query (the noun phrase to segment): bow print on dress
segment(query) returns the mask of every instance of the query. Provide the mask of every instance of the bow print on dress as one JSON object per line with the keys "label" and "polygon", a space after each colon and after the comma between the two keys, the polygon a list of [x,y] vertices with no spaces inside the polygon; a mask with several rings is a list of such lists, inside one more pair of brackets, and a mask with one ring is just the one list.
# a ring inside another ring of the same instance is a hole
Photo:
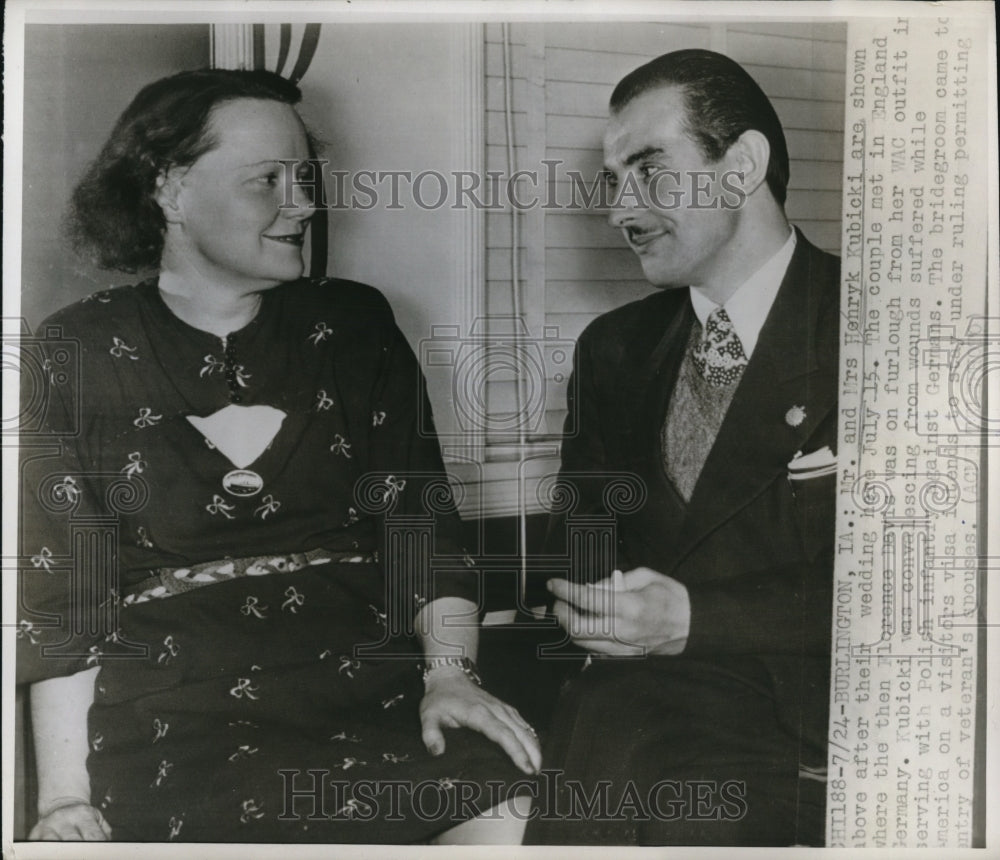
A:
{"label": "bow print on dress", "polygon": [[332,330],[328,327],[326,323],[321,321],[315,324],[314,331],[307,336],[307,339],[312,341],[314,345],[317,345],[332,335]]}
{"label": "bow print on dress", "polygon": [[167,666],[173,658],[179,653],[179,647],[175,642],[172,636],[168,634],[163,641],[164,650],[159,654],[157,662]]}
{"label": "bow print on dress", "polygon": [[51,385],[61,384],[67,380],[66,373],[56,373],[54,362],[49,358],[45,358],[42,363],[43,372],[47,375],[48,380]]}
{"label": "bow print on dress", "polygon": [[116,358],[120,358],[126,356],[131,360],[138,360],[138,356],[136,355],[137,349],[129,346],[116,335],[113,339],[113,346],[109,349],[109,353]]}
{"label": "bow print on dress", "polygon": [[150,786],[151,787],[159,787],[166,778],[173,767],[173,764],[163,759],[159,764],[157,774]]}
{"label": "bow print on dress", "polygon": [[252,747],[248,744],[242,744],[237,749],[237,750],[228,757],[228,761],[234,762],[238,759],[243,759],[255,754],[260,750],[256,747]]}
{"label": "bow print on dress", "polygon": [[204,356],[204,364],[199,373],[199,377],[210,376],[217,370],[221,371],[224,370],[225,366],[224,362],[216,359],[213,355],[209,354]]}
{"label": "bow print on dress", "polygon": [[228,503],[219,494],[214,494],[211,503],[204,508],[212,515],[220,513],[228,519],[232,520],[234,517],[229,512],[235,509],[235,506]]}
{"label": "bow print on dress", "polygon": [[155,734],[151,743],[156,743],[157,741],[165,736],[169,728],[169,723],[163,722],[158,718],[153,719],[153,727]]}
{"label": "bow print on dress", "polygon": [[52,490],[52,495],[55,500],[60,501],[64,499],[74,504],[79,499],[81,492],[74,478],[70,476],[65,476],[62,480],[53,485]]}
{"label": "bow print on dress", "polygon": [[148,464],[143,460],[139,451],[133,451],[128,456],[129,463],[119,471],[124,474],[129,480],[134,475],[143,473]]}
{"label": "bow print on dress", "polygon": [[349,459],[353,457],[350,453],[351,444],[340,434],[336,434],[334,438],[334,443],[330,447],[330,451],[335,454],[341,454]]}
{"label": "bow print on dress", "polygon": [[258,619],[262,619],[266,618],[265,611],[269,608],[265,605],[260,605],[257,596],[248,595],[246,601],[239,611],[245,616],[249,617],[251,613]]}
{"label": "bow print on dress", "polygon": [[347,735],[346,730],[341,730],[340,732],[331,736],[329,740],[340,740],[353,743],[360,743],[361,739],[355,735]]}
{"label": "bow print on dress", "polygon": [[242,812],[240,816],[241,823],[245,824],[249,823],[250,819],[261,819],[264,815],[263,801],[259,802],[251,798],[243,801],[241,805]]}
{"label": "bow print on dress", "polygon": [[386,752],[382,754],[382,761],[395,764],[409,762],[411,758],[409,754],[398,756],[390,752]]}
{"label": "bow print on dress", "polygon": [[231,367],[237,383],[240,387],[247,388],[249,384],[245,381],[252,378],[252,374],[246,372],[244,365],[241,364]]}
{"label": "bow print on dress", "polygon": [[139,409],[139,416],[133,420],[133,425],[140,429],[143,429],[150,426],[155,426],[162,418],[162,414],[153,415],[151,407],[143,407]]}
{"label": "bow print on dress", "polygon": [[39,632],[35,630],[32,623],[22,618],[19,623],[16,635],[17,640],[27,638],[32,645],[38,645],[39,639],[35,637],[41,636]]}
{"label": "bow print on dress", "polygon": [[389,475],[385,480],[386,488],[383,492],[382,501],[385,504],[391,501],[394,503],[398,500],[398,494],[405,489],[406,483],[406,479],[396,479],[394,475]]}
{"label": "bow print on dress", "polygon": [[243,698],[245,695],[247,699],[258,700],[259,696],[253,694],[259,691],[258,687],[253,686],[250,678],[239,678],[236,685],[229,691],[232,696],[236,698]]}
{"label": "bow print on dress", "polygon": [[43,546],[39,552],[39,553],[31,557],[31,562],[34,568],[44,568],[48,573],[51,567],[52,553],[50,549],[46,546]]}
{"label": "bow print on dress", "polygon": [[283,603],[281,607],[282,611],[288,608],[291,613],[297,613],[297,607],[302,606],[306,598],[293,587],[295,586],[289,586],[284,593],[287,599]]}
{"label": "bow print on dress", "polygon": [[317,412],[328,411],[334,404],[333,399],[328,396],[325,389],[321,389],[317,391],[315,409]]}
{"label": "bow print on dress", "polygon": [[365,819],[371,816],[373,810],[371,806],[354,798],[350,798],[345,803],[335,814],[335,817],[345,817],[351,820],[358,816]]}
{"label": "bow print on dress", "polygon": [[345,674],[350,678],[354,678],[353,670],[360,669],[360,661],[350,658],[345,655],[340,655],[340,664],[338,670],[338,674]]}
{"label": "bow print on dress", "polygon": [[270,513],[274,513],[281,507],[281,502],[274,499],[273,495],[269,494],[263,497],[261,505],[254,510],[254,516],[259,515],[263,521]]}

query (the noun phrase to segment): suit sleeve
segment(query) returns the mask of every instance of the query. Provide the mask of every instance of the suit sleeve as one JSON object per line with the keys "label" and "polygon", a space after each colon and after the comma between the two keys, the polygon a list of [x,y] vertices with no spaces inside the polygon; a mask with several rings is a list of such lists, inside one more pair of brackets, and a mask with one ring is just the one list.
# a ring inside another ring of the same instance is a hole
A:
{"label": "suit sleeve", "polygon": [[689,657],[716,654],[750,655],[773,654],[828,656],[830,645],[830,618],[832,595],[833,551],[832,546],[815,559],[754,572],[723,580],[688,585],[691,608],[690,634],[684,653]]}
{"label": "suit sleeve", "polygon": [[[558,484],[553,492],[552,509],[546,534],[545,549],[546,554],[566,555],[567,551],[569,517],[598,517],[613,522],[613,514],[608,508],[606,491],[610,480],[622,473],[611,465],[603,432],[602,414],[595,378],[598,364],[590,347],[595,335],[592,325],[581,334],[574,353],[573,368],[567,388],[567,410],[561,447],[561,462]],[[625,563],[620,537],[615,549],[618,567]],[[609,569],[603,576],[611,574]]]}

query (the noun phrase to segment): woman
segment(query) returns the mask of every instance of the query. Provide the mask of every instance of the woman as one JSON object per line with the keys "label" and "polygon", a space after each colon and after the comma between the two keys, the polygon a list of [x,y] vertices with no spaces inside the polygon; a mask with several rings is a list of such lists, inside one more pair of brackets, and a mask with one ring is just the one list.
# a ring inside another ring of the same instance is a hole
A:
{"label": "woman", "polygon": [[[30,682],[39,785],[39,820],[30,838],[223,841],[409,842],[462,831],[455,823],[507,802],[504,786],[539,768],[538,740],[519,714],[476,685],[475,572],[465,568],[437,442],[417,433],[419,367],[380,293],[356,282],[303,279],[301,249],[314,202],[304,190],[313,146],[296,109],[298,87],[272,73],[207,70],[181,73],[146,86],[122,115],[101,154],[74,193],[71,221],[77,243],[107,269],[159,268],[158,276],[133,286],[102,290],[46,321],[48,389],[43,433],[60,437],[60,456],[25,456],[23,552],[34,566],[23,578],[19,650],[20,678]],[[432,576],[413,548],[456,560]],[[79,344],[78,376],[62,372],[68,344]]]}

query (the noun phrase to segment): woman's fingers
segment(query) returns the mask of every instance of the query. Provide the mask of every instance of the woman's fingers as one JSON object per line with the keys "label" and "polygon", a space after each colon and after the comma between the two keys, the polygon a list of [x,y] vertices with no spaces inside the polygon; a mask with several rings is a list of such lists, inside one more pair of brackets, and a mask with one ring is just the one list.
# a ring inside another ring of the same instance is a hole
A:
{"label": "woman's fingers", "polygon": [[97,809],[82,802],[57,808],[40,820],[29,834],[29,840],[61,841],[108,841],[111,837],[111,828]]}
{"label": "woman's fingers", "polygon": [[446,747],[442,729],[462,726],[478,731],[501,746],[518,766],[527,773],[535,774],[541,765],[540,743],[534,730],[517,711],[479,688],[462,684],[458,689],[459,695],[452,696],[442,695],[440,689],[434,694],[426,697],[421,709],[422,737],[427,749],[434,755],[439,755]]}
{"label": "woman's fingers", "polygon": [[429,715],[422,718],[422,739],[425,746],[430,753],[435,756],[440,756],[445,751],[446,747],[445,740],[438,721],[436,717]]}
{"label": "woman's fingers", "polygon": [[535,774],[540,767],[541,761],[539,744],[527,730],[500,718],[487,707],[473,709],[470,714],[471,718],[467,725],[478,730],[487,737],[499,744],[508,754],[516,765],[527,774]]}

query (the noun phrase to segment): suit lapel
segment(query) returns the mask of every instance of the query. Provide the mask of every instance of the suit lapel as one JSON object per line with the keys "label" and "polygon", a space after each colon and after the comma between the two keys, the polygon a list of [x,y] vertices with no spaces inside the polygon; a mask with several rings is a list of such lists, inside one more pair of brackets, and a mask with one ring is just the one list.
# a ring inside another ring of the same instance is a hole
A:
{"label": "suit lapel", "polygon": [[797,247],[755,349],[694,490],[677,547],[677,563],[714,529],[747,505],[777,477],[788,470],[786,465],[836,404],[838,382],[835,370],[821,367],[817,353],[817,335],[821,286],[819,274],[813,270],[813,261],[818,254],[799,233]]}

